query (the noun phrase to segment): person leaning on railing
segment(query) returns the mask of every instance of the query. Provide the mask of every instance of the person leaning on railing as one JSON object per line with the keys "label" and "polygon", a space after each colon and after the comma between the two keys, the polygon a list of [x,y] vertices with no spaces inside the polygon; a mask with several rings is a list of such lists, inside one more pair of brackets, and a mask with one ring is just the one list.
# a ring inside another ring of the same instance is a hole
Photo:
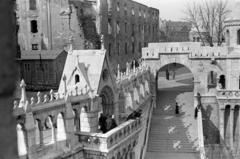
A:
{"label": "person leaning on railing", "polygon": [[142,111],[140,108],[138,111],[134,111],[130,114],[126,120],[127,121],[131,119],[135,119],[140,117],[142,115]]}

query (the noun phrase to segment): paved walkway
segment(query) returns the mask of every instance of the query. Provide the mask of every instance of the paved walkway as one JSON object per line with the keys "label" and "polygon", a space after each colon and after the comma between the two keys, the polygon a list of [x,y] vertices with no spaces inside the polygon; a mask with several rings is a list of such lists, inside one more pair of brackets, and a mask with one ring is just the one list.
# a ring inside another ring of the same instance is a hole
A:
{"label": "paved walkway", "polygon": [[[194,119],[193,94],[192,76],[188,74],[178,76],[176,80],[167,81],[161,78],[159,83],[160,89],[157,96],[157,108],[154,109],[153,116],[151,122],[149,137],[147,152],[145,158],[146,159],[192,159],[199,158],[196,150],[198,145],[197,134],[197,121]],[[175,117],[175,105],[178,101],[180,108],[180,117]]]}

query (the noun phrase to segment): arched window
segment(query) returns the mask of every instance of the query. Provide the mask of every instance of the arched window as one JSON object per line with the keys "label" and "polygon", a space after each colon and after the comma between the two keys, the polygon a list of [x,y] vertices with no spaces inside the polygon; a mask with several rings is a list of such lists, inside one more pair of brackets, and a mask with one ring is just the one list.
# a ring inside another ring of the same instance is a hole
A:
{"label": "arched window", "polygon": [[219,82],[221,85],[221,89],[225,89],[225,76],[223,75],[221,75],[219,81]]}
{"label": "arched window", "polygon": [[237,45],[240,45],[240,28],[237,32]]}
{"label": "arched window", "polygon": [[80,79],[79,75],[75,75],[75,84],[79,82],[80,82]]}
{"label": "arched window", "polygon": [[198,36],[197,38],[197,42],[201,41],[200,40]]}
{"label": "arched window", "polygon": [[226,39],[225,37],[226,41],[226,46],[229,46],[230,44],[230,33],[228,29],[226,32]]}
{"label": "arched window", "polygon": [[193,42],[195,42],[195,37],[193,37]]}

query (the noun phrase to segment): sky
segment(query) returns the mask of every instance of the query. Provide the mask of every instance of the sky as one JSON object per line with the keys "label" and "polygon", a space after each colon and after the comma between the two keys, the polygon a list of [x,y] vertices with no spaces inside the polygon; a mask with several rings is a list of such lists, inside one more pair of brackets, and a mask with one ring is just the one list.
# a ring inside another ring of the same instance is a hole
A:
{"label": "sky", "polygon": [[[186,2],[187,3],[192,1],[194,0],[132,0],[141,3],[150,7],[156,8],[159,9],[160,13],[160,18],[163,20],[167,19],[165,20],[179,21],[183,21],[184,13],[181,11],[184,10]],[[231,7],[237,1],[235,0],[228,0]],[[198,1],[203,1],[201,0],[200,0]]]}

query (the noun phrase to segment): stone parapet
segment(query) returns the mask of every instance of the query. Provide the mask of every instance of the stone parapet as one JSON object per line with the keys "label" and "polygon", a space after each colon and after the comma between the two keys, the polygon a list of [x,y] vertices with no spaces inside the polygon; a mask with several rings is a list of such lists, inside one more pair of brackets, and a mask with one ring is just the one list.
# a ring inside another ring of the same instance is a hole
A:
{"label": "stone parapet", "polygon": [[125,122],[108,132],[104,134],[100,133],[92,133],[76,132],[76,133],[79,137],[79,142],[81,142],[84,146],[85,148],[97,151],[105,152],[107,153],[111,151],[114,147],[119,145],[127,140],[128,140],[139,133],[141,133],[140,132],[142,128],[142,121],[143,119],[141,117],[134,120],[130,120]]}
{"label": "stone parapet", "polygon": [[218,90],[217,94],[217,98],[220,99],[240,99],[240,90]]}

